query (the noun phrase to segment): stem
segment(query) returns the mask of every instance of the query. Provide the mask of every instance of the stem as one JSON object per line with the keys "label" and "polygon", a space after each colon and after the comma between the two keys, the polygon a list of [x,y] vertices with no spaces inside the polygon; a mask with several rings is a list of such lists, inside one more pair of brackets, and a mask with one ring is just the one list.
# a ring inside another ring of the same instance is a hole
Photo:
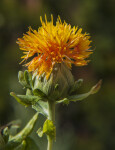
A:
{"label": "stem", "polygon": [[52,150],[53,145],[53,141],[48,135],[47,140],[48,138],[48,143],[47,150]]}
{"label": "stem", "polygon": [[[48,101],[48,119],[52,121],[54,125],[55,119],[55,102],[53,101]],[[53,141],[52,137],[48,136],[47,135],[48,143],[47,150],[52,150],[53,145]]]}

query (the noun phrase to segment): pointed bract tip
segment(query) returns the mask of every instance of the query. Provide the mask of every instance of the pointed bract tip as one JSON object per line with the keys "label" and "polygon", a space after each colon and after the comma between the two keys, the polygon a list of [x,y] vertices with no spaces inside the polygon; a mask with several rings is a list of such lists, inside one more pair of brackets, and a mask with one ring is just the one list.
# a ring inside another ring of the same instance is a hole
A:
{"label": "pointed bract tip", "polygon": [[96,85],[92,87],[91,92],[91,94],[94,94],[98,92],[102,84],[102,80],[99,80],[99,81]]}

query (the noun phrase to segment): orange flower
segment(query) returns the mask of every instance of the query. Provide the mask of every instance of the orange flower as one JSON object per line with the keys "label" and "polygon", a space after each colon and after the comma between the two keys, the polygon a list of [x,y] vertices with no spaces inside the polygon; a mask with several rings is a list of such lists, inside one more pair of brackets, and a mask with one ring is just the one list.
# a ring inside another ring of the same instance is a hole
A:
{"label": "orange flower", "polygon": [[[22,55],[23,60],[22,62],[33,56],[32,60],[28,63],[25,64],[25,66],[28,66],[28,71],[36,73],[40,75],[45,72],[47,78],[47,80],[52,71],[53,67],[56,63],[60,63],[64,62],[69,68],[71,68],[71,64],[75,64],[77,66],[83,66],[87,64],[88,62],[89,61],[85,59],[93,52],[90,49],[90,43],[91,43],[89,34],[85,33],[81,33],[83,29],[78,29],[78,27],[71,27],[71,25],[66,23],[67,22],[62,23],[60,17],[58,17],[56,24],[55,26],[53,23],[53,17],[51,14],[51,22],[47,22],[46,14],[45,17],[45,22],[43,21],[41,16],[40,18],[42,26],[38,28],[38,31],[30,29],[32,28],[30,27],[28,32],[26,33],[28,34],[24,34],[23,38],[18,38],[17,44],[18,43],[19,45],[21,50],[23,50],[25,55],[23,57]],[[37,54],[37,56],[34,55]]]}

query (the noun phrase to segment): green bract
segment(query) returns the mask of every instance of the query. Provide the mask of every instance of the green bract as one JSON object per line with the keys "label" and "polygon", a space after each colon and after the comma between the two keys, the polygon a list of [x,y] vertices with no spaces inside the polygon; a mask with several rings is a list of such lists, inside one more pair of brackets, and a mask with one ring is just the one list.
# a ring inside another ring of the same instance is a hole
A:
{"label": "green bract", "polygon": [[69,104],[70,101],[75,101],[82,100],[92,94],[96,93],[99,89],[101,85],[101,80],[87,93],[83,94],[79,94],[77,93],[77,89],[80,87],[84,80],[80,79],[76,81],[75,82],[72,74],[68,67],[63,63],[60,64],[57,64],[55,65],[51,74],[49,78],[47,80],[45,74],[43,74],[39,77],[34,74],[33,75],[27,71],[24,72],[20,71],[19,70],[18,76],[20,84],[23,86],[26,91],[26,94],[24,95],[17,95],[13,92],[10,93],[17,101],[23,105],[28,106],[30,106],[38,112],[43,114],[44,116],[48,117],[48,101],[55,101],[57,105],[59,103]]}
{"label": "green bract", "polygon": [[55,101],[56,101],[62,98],[67,97],[69,92],[72,88],[74,85],[74,79],[72,74],[71,73],[71,72],[67,66],[63,63],[59,64],[57,64],[55,65],[51,74],[48,80],[46,79],[45,75],[38,77],[40,78],[36,77],[35,76],[34,89],[35,91],[36,89],[36,95],[37,93],[37,89],[39,94],[39,90],[40,91],[44,93],[40,93],[42,97],[43,96],[47,96],[48,100]]}

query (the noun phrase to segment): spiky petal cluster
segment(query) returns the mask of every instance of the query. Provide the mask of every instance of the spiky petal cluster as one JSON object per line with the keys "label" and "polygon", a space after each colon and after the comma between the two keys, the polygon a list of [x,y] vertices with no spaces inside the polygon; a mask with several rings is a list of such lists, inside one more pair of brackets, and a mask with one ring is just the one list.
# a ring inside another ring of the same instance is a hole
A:
{"label": "spiky petal cluster", "polygon": [[[71,64],[75,64],[77,66],[83,66],[87,64],[88,60],[85,59],[93,52],[90,49],[90,45],[91,41],[90,40],[89,41],[90,37],[87,33],[82,34],[82,28],[78,29],[78,27],[71,27],[71,25],[65,22],[65,20],[63,24],[59,16],[56,22],[56,25],[53,24],[53,17],[51,14],[51,22],[48,22],[46,16],[45,17],[45,21],[46,22],[42,21],[42,17],[40,18],[42,26],[38,28],[38,31],[34,30],[33,31],[30,27],[27,33],[28,34],[24,34],[23,38],[18,38],[17,44],[18,43],[19,45],[21,50],[23,50],[25,55],[22,57],[24,61],[33,56],[32,60],[28,63],[25,64],[25,66],[28,66],[28,71],[36,73],[40,75],[45,72],[47,78],[48,78],[52,71],[53,67],[56,63],[60,63],[64,62],[69,68],[71,68]],[[37,56],[34,55],[37,54]]]}

